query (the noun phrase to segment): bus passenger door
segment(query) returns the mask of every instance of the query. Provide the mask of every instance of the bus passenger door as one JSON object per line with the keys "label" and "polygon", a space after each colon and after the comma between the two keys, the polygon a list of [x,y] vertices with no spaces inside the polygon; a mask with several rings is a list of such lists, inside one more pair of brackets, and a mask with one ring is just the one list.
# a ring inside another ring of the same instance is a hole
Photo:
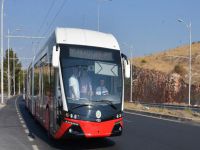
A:
{"label": "bus passenger door", "polygon": [[53,108],[54,112],[54,129],[56,129],[57,130],[60,126],[61,122],[62,108],[61,92],[60,86],[59,75],[58,69],[55,69],[54,77],[55,79],[54,94],[55,92],[54,99],[54,106],[53,104],[54,110]]}

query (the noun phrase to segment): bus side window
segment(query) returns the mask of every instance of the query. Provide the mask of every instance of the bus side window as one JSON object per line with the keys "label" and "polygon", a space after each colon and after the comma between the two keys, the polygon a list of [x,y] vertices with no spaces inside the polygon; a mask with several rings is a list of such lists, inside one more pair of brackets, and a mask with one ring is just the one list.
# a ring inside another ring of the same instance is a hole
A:
{"label": "bus side window", "polygon": [[58,71],[56,71],[56,76],[55,74],[56,80],[56,87],[55,85],[56,90],[55,88],[56,93],[56,97],[57,101],[61,104],[62,103],[61,98],[61,90],[60,86],[59,75]]}
{"label": "bus side window", "polygon": [[61,96],[61,91],[59,77],[59,73],[57,69],[55,71],[55,82],[56,80],[55,85],[55,93],[56,93],[55,97],[56,111],[57,118],[57,122],[60,126],[61,122],[62,118],[61,119],[62,113],[62,108],[63,106]]}

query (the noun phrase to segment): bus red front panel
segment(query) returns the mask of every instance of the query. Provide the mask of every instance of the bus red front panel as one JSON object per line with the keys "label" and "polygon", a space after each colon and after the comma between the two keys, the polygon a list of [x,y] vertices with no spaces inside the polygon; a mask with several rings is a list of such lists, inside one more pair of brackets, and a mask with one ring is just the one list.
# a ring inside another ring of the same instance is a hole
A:
{"label": "bus red front panel", "polygon": [[68,118],[62,123],[61,127],[57,132],[54,137],[57,139],[61,138],[61,137],[70,135],[77,136],[85,136],[86,138],[90,138],[105,137],[121,135],[122,131],[123,123],[122,118],[112,120],[101,122],[94,122],[78,120],[71,119]]}

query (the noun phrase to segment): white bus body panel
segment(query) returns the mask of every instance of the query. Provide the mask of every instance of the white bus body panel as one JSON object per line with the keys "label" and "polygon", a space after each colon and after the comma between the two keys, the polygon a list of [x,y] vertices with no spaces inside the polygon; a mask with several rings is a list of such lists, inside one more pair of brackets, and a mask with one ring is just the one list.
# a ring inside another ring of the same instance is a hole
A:
{"label": "white bus body panel", "polygon": [[79,45],[88,46],[98,47],[111,49],[120,50],[118,43],[114,36],[111,34],[104,33],[100,32],[83,29],[67,28],[58,28],[55,30],[56,38],[56,43],[61,44]]}
{"label": "white bus body panel", "polygon": [[[69,28],[56,28],[56,30],[55,30],[47,41],[46,43],[40,50],[33,61],[33,66],[45,55],[47,55],[47,57],[50,63],[53,62],[49,59],[52,59],[53,46],[55,46],[59,44],[74,45],[87,46],[103,48],[121,51],[118,43],[116,39],[112,34],[104,33],[96,31],[89,30],[85,29]],[[60,67],[60,63],[58,68],[59,72],[59,76],[61,85],[61,90],[63,105],[63,109],[66,111],[68,111],[67,103],[66,102],[66,98],[64,92],[63,82],[62,77],[62,73]]]}

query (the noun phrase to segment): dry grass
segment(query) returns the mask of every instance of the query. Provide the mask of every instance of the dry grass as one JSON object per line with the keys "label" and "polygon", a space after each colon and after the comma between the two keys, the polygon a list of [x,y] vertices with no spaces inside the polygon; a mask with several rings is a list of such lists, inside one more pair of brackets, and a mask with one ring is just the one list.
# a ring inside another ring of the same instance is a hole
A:
{"label": "dry grass", "polygon": [[[187,45],[179,47],[172,49],[171,49],[157,53],[155,54],[142,57],[138,57],[133,59],[133,64],[139,67],[145,68],[148,69],[152,69],[160,71],[165,73],[169,73],[173,70],[175,65],[180,64],[184,67],[187,72],[188,70],[188,62],[189,50],[189,46]],[[194,43],[196,44],[192,44],[192,64],[193,80],[195,82],[200,82],[200,43]],[[187,75],[185,78],[186,82],[187,82]],[[176,56],[180,56],[181,57],[176,57]]]}
{"label": "dry grass", "polygon": [[178,117],[191,119],[195,121],[200,123],[200,113],[194,112],[189,109],[183,110],[170,110],[165,108],[165,109],[153,107],[147,107],[142,105],[138,103],[133,103],[125,102],[125,109],[135,110],[137,111],[153,113],[164,115],[174,116]]}

